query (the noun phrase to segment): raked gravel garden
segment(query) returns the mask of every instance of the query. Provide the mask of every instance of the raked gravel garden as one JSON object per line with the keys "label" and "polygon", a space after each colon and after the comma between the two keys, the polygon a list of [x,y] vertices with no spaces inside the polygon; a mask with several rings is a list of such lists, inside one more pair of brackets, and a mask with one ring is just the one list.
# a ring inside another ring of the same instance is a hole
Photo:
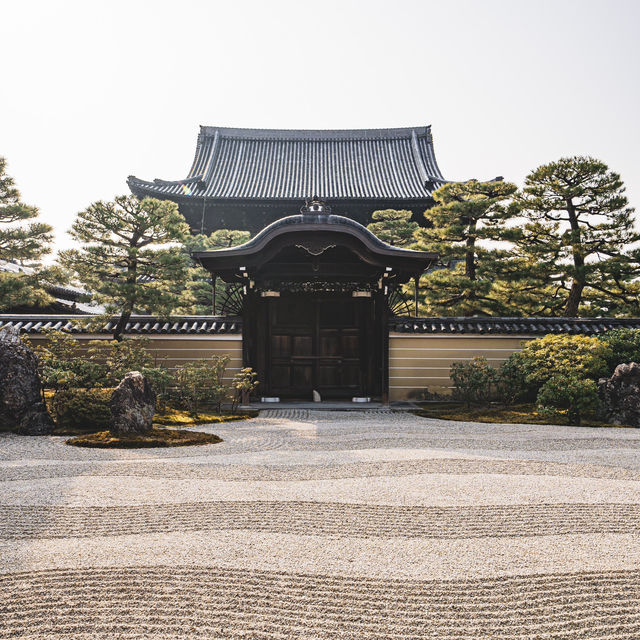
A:
{"label": "raked gravel garden", "polygon": [[640,639],[640,430],[634,429],[464,423],[425,418],[402,411],[314,411],[284,408],[264,411],[250,420],[194,428],[222,436],[222,443],[169,449],[89,449],[66,446],[64,437],[0,435],[0,638],[352,638],[551,639]]}

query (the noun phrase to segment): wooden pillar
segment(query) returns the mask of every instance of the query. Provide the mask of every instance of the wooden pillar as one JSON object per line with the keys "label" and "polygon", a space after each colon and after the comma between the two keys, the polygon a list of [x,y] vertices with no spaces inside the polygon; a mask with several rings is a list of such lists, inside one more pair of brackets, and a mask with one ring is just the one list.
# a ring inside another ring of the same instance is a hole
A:
{"label": "wooden pillar", "polygon": [[389,402],[389,309],[387,296],[382,292],[378,292],[376,295],[375,314],[376,326],[374,333],[377,337],[379,346],[375,349],[376,353],[379,350],[378,360],[380,364],[379,374],[380,378],[381,401],[384,406],[388,406]]}
{"label": "wooden pillar", "polygon": [[415,286],[414,295],[414,317],[419,317],[418,309],[419,299],[418,294],[419,296],[419,283],[420,279],[418,275],[414,279]]}
{"label": "wooden pillar", "polygon": [[216,316],[217,298],[217,275],[212,275],[212,315]]}

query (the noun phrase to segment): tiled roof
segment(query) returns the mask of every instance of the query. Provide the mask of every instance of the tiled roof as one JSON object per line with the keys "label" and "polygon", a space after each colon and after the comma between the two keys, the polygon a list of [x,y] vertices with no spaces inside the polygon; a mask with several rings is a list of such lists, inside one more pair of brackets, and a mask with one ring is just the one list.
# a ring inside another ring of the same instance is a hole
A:
{"label": "tiled roof", "polygon": [[[196,316],[182,316],[164,320],[151,316],[133,316],[126,326],[125,334],[239,334],[242,330],[242,320],[237,317]],[[0,328],[11,326],[18,328],[21,332],[32,334],[41,333],[50,329],[67,331],[73,333],[112,333],[117,320],[110,320],[99,327],[93,326],[87,328],[86,323],[93,319],[75,315],[30,315],[24,314],[18,315],[0,314]]]}
{"label": "tiled roof", "polygon": [[[46,313],[55,313],[59,312],[64,313],[68,311],[75,314],[94,314],[103,312],[104,308],[98,305],[80,302],[80,299],[86,296],[86,291],[70,285],[50,284],[46,284],[46,290],[55,300],[54,302],[40,307],[39,311]],[[19,264],[15,262],[0,259],[0,272],[33,274],[35,270],[31,267]],[[22,310],[18,304],[14,310],[17,314]]]}
{"label": "tiled roof", "polygon": [[428,199],[433,191],[445,182],[436,162],[430,127],[357,130],[278,130],[201,127],[194,160],[190,172],[185,179],[171,182],[157,179],[149,183],[130,175],[128,183],[133,193],[140,195],[158,195],[168,197],[220,199],[300,200],[316,195],[327,200],[356,199]]}
{"label": "tiled roof", "polygon": [[[562,333],[596,335],[612,329],[623,328],[640,329],[640,318],[487,318],[473,317],[423,318],[395,317],[390,319],[389,328],[391,332],[414,334],[451,334],[540,335]],[[151,316],[134,316],[127,325],[126,333],[131,335],[142,334],[241,334],[243,321],[238,317],[196,316],[175,317],[168,321]],[[84,324],[90,319],[85,316],[72,315],[0,314],[0,329],[6,326],[13,326],[26,333],[40,333],[48,329],[64,330],[73,333],[110,333],[116,323],[112,320],[106,323],[99,330],[95,327],[87,328]]]}
{"label": "tiled roof", "polygon": [[640,329],[640,318],[527,318],[475,317],[419,318],[397,317],[391,319],[389,327],[391,332],[426,334],[488,334],[503,335],[507,334],[522,335],[539,335],[564,333],[593,335],[600,334],[612,329],[623,328]]}

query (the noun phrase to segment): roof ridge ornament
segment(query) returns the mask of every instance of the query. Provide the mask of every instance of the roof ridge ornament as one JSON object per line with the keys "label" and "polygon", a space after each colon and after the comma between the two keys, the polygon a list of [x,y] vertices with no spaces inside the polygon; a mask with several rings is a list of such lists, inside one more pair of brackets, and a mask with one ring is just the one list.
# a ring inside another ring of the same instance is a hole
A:
{"label": "roof ridge ornament", "polygon": [[327,215],[331,213],[331,207],[323,200],[316,195],[313,195],[310,200],[305,199],[305,204],[301,207],[300,212],[304,215]]}

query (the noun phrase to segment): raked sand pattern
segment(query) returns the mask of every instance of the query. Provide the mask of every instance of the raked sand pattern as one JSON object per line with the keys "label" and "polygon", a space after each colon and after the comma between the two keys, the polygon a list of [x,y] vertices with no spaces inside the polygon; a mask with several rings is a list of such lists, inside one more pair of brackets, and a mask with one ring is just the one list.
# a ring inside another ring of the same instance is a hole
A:
{"label": "raked sand pattern", "polygon": [[590,429],[518,425],[488,425],[428,420],[402,412],[331,412],[275,409],[247,422],[204,428],[225,438],[220,445],[163,450],[108,451],[71,448],[61,439],[0,435],[0,638],[224,638],[395,639],[508,640],[640,639],[640,430]]}

